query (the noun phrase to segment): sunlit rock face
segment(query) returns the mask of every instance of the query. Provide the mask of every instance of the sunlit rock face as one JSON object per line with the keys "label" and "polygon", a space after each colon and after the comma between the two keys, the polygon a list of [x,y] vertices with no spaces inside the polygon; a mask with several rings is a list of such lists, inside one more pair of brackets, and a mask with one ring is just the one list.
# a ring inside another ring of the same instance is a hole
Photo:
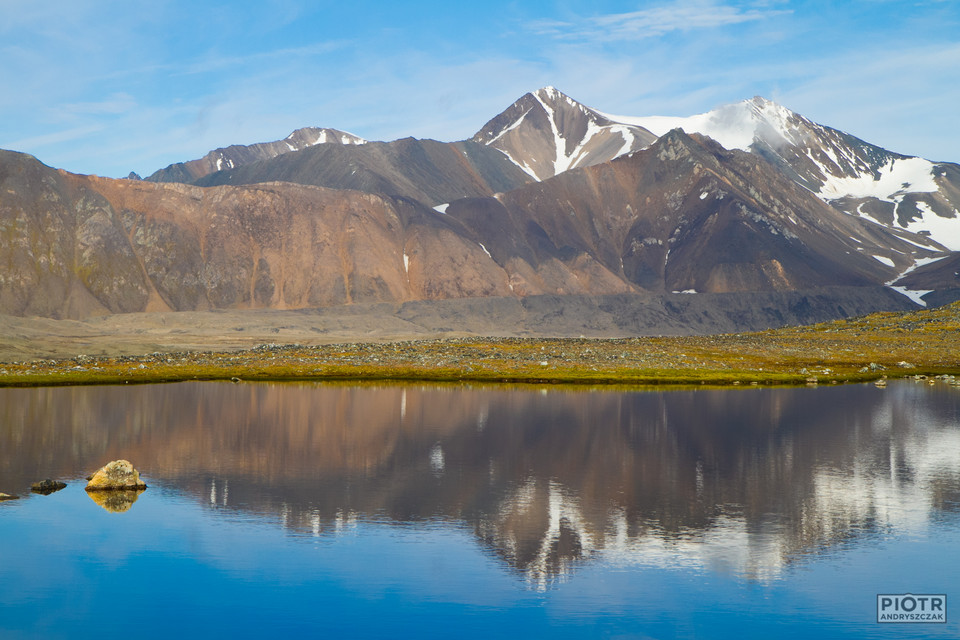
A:
{"label": "sunlit rock face", "polygon": [[129,490],[133,491],[146,489],[146,484],[141,481],[139,473],[128,460],[115,460],[105,465],[92,475],[86,486],[87,492],[118,490]]}
{"label": "sunlit rock face", "polygon": [[[416,197],[279,183],[205,187],[79,176],[51,169],[24,154],[0,154],[0,250],[13,267],[0,275],[0,314],[68,318],[141,311],[204,311],[220,309],[298,309],[369,303],[403,304],[416,301],[525,299],[534,296],[627,296],[639,301],[645,296],[686,293],[743,295],[742,305],[756,306],[751,294],[828,291],[838,286],[857,290],[834,295],[827,307],[802,320],[795,312],[802,300],[762,300],[772,311],[771,326],[891,309],[911,303],[883,286],[905,270],[942,252],[927,239],[843,214],[785,177],[755,154],[726,150],[710,140],[673,130],[638,152],[494,195],[487,186],[456,193],[457,200],[435,210],[429,205],[440,195]],[[482,330],[504,329],[492,307],[475,312]],[[705,301],[701,321],[725,303]],[[453,159],[435,159],[442,166],[454,166],[464,154],[455,150]],[[546,299],[559,314],[564,301]],[[344,145],[321,145],[343,151]]]}
{"label": "sunlit rock face", "polygon": [[[860,294],[838,294],[829,306],[842,316],[893,308],[875,289],[890,286],[920,304],[943,304],[960,296],[956,251],[960,250],[960,166],[899,155],[814,122],[760,97],[687,118],[610,116],[581,104],[550,86],[527,94],[483,126],[473,139],[450,143],[410,138],[372,143],[333,129],[302,128],[281,141],[219,149],[200,159],[172,165],[143,181],[103,179],[55,170],[26,155],[0,150],[0,254],[7,260],[0,272],[0,314],[74,319],[140,311],[202,311],[222,309],[297,309],[368,303],[571,296],[674,294],[735,294],[752,306],[749,294],[812,291],[842,286],[858,288]],[[798,301],[783,300],[771,305],[780,325],[834,318],[823,312],[804,320],[791,313]],[[844,298],[870,298],[850,309]],[[487,332],[497,323],[484,317]]]}

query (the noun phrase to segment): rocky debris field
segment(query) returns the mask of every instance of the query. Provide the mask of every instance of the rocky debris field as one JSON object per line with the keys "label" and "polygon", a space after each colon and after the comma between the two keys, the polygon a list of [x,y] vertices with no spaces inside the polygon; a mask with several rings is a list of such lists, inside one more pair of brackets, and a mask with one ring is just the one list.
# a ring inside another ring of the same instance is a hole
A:
{"label": "rocky debris field", "polygon": [[7,362],[0,364],[0,385],[113,384],[190,380],[401,380],[582,383],[587,384],[799,384],[859,381],[911,376],[956,383],[955,375],[960,374],[960,303],[940,308],[906,313],[880,313],[849,320],[762,332],[689,337],[654,337],[607,339],[477,338],[473,337],[379,342],[348,342],[325,345],[265,343],[250,349],[158,352],[142,355],[108,355]]}

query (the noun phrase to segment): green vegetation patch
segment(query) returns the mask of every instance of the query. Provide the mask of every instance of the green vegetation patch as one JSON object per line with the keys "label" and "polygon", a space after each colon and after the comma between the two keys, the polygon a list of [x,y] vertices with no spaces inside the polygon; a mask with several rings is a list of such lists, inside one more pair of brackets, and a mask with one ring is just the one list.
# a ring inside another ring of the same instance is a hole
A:
{"label": "green vegetation patch", "polygon": [[270,344],[243,351],[201,351],[147,354],[138,356],[83,356],[0,364],[0,386],[123,384],[193,380],[356,380],[509,382],[571,384],[692,384],[735,385],[835,383],[912,376],[939,376],[948,381],[960,373],[960,302],[941,308],[902,313],[880,313],[853,319],[753,333],[661,338],[644,337],[614,339],[462,338],[376,343],[351,343],[317,346],[294,344]]}

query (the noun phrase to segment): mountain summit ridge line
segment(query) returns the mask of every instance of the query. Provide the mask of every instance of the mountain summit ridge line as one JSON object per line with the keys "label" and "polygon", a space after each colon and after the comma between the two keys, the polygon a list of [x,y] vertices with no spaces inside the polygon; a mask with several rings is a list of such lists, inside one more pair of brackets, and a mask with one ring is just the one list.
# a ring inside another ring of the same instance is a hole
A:
{"label": "mountain summit ridge line", "polygon": [[[812,121],[760,97],[679,121],[610,116],[585,106],[550,86],[522,96],[467,140],[452,143],[406,138],[388,142],[368,142],[333,129],[299,129],[282,141],[224,148],[143,182],[80,176],[52,169],[23,154],[0,153],[0,247],[11,269],[0,273],[0,313],[66,318],[126,312],[264,308],[288,309],[460,299],[519,298],[581,296],[627,296],[639,301],[653,295],[696,294],[749,295],[859,287],[865,292],[891,287],[858,303],[857,312],[880,309],[902,293],[918,305],[960,298],[960,277],[948,267],[960,246],[960,166],[899,155]],[[842,316],[854,307],[838,303],[819,312]],[[785,321],[798,315],[771,311],[770,322]]]}

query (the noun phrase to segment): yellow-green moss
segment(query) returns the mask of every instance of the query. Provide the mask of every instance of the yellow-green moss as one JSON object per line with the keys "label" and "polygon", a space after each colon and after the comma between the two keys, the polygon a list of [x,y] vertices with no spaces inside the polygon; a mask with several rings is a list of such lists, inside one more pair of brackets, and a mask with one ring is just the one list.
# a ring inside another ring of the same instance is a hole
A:
{"label": "yellow-green moss", "polygon": [[242,351],[154,354],[132,357],[80,357],[72,359],[0,364],[0,386],[120,384],[190,380],[376,380],[445,382],[458,381],[609,385],[694,384],[726,385],[799,384],[861,381],[916,375],[960,374],[960,303],[945,307],[908,313],[881,313],[849,320],[746,334],[664,338],[576,339],[464,338],[369,344],[357,343],[313,347],[273,345]]}

